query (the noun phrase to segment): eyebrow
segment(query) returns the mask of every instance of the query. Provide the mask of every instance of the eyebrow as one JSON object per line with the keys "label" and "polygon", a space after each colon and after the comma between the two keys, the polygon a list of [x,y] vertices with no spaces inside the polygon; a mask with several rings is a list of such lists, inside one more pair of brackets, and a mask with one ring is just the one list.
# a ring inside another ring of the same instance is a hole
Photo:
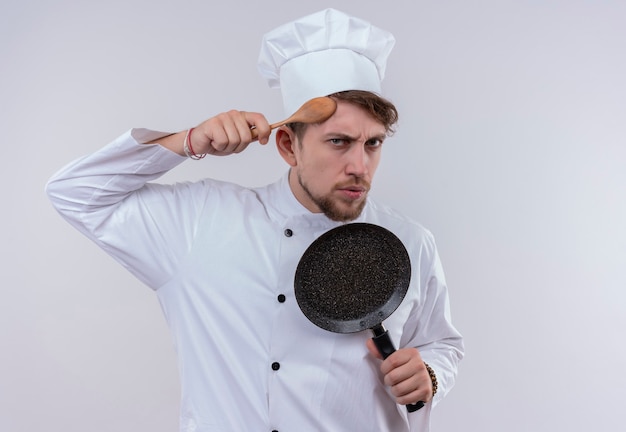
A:
{"label": "eyebrow", "polygon": [[369,138],[368,141],[374,140],[374,139],[378,140],[382,142],[387,138],[387,135],[385,134],[378,134],[380,135],[375,135]]}
{"label": "eyebrow", "polygon": [[[352,136],[345,133],[334,133],[333,132],[325,134],[325,139],[329,139],[333,138],[346,140],[351,142],[356,141],[356,138]],[[378,134],[370,137],[366,139],[366,142],[374,140],[384,141],[386,137],[386,134]]]}

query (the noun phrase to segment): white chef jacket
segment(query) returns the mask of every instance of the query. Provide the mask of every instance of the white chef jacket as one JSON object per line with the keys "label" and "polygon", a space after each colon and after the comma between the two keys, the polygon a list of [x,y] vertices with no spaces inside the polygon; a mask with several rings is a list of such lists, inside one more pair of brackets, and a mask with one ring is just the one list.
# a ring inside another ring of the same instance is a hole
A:
{"label": "white chef jacket", "polygon": [[440,388],[433,401],[417,412],[408,414],[406,408],[395,403],[379,372],[380,361],[368,354],[365,341],[372,336],[369,331],[350,334],[336,334],[316,327],[303,315],[295,301],[293,283],[296,266],[305,249],[322,233],[340,224],[321,214],[311,213],[298,202],[289,188],[287,175],[267,187],[249,188],[209,179],[173,185],[148,183],[186,159],[158,145],[141,144],[164,134],[134,128],[101,150],[66,166],[49,181],[46,189],[55,207],[69,221],[156,292],[172,334],[178,357],[182,393],[180,425],[181,432],[238,431],[246,432],[371,431],[428,431],[431,407],[452,387],[463,349],[461,336],[451,324],[445,280],[432,235],[419,224],[370,199],[358,221],[380,225],[395,233],[407,247],[411,260],[411,285],[401,305],[384,323],[396,347],[418,347],[424,360],[435,370]]}

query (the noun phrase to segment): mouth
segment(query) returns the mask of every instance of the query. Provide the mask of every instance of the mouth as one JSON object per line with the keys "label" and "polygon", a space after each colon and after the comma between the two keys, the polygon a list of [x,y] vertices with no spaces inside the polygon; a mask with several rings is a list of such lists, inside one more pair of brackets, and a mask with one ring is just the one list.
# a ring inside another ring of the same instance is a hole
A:
{"label": "mouth", "polygon": [[363,186],[353,185],[348,186],[343,186],[338,188],[339,192],[345,197],[350,200],[357,200],[363,198],[368,193],[368,188]]}

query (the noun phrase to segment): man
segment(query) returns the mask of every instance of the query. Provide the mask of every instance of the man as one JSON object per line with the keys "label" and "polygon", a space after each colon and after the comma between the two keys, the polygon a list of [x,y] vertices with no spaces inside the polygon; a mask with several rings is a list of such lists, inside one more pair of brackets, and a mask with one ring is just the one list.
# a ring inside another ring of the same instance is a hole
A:
{"label": "man", "polygon": [[[363,21],[329,9],[278,28],[265,36],[260,67],[266,77],[280,85],[287,114],[312,97],[328,95],[337,102],[336,112],[320,124],[282,126],[275,135],[279,152],[291,169],[275,184],[253,189],[209,179],[193,183],[166,185],[149,183],[187,158],[200,159],[206,155],[225,156],[243,151],[252,141],[252,126],[261,144],[269,142],[270,126],[262,114],[232,110],[216,116],[187,131],[171,134],[134,129],[94,154],[74,162],[52,178],[47,189],[52,202],[65,218],[156,291],[174,338],[179,359],[182,390],[181,431],[428,431],[430,409],[452,386],[463,351],[461,338],[450,322],[445,282],[432,235],[417,223],[367,198],[380,157],[382,144],[398,119],[394,105],[377,95],[393,36]],[[304,250],[321,234],[346,222],[367,222],[386,227],[402,239],[411,257],[412,281],[402,305],[384,322],[398,350],[383,362],[366,331],[347,335],[328,332],[310,323],[298,308],[293,291],[294,272]],[[403,405],[426,401],[424,408],[409,414]]]}

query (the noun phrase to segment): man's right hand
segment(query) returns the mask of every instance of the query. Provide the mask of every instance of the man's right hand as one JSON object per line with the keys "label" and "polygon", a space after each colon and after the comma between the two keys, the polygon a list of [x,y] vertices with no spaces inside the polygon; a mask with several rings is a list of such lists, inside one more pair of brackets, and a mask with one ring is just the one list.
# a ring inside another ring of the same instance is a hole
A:
{"label": "man's right hand", "polygon": [[[198,155],[207,154],[219,156],[223,156],[242,152],[252,142],[257,139],[253,135],[250,128],[254,127],[260,144],[267,144],[271,133],[269,124],[264,115],[259,113],[232,110],[217,115],[205,121],[194,128],[189,138],[193,152]],[[149,142],[152,144],[157,143],[185,157],[183,146],[187,130]]]}

